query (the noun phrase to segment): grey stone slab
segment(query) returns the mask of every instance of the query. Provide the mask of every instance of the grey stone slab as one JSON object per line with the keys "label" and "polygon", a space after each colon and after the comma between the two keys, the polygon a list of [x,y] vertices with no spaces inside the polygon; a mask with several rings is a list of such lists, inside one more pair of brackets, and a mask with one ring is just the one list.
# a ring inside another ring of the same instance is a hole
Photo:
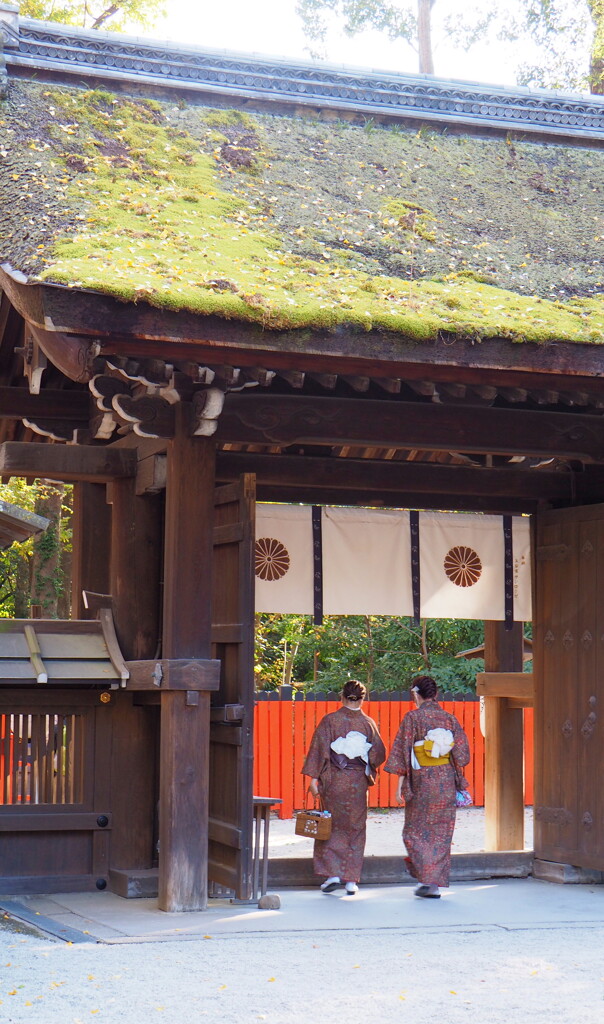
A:
{"label": "grey stone slab", "polygon": [[281,903],[279,910],[260,910],[254,906],[238,906],[219,900],[206,911],[182,914],[167,914],[158,909],[156,899],[125,900],[110,893],[60,895],[62,907],[55,920],[56,931],[65,926],[65,920],[78,922],[73,931],[109,943],[141,941],[152,942],[192,939],[207,941],[248,934],[313,934],[335,930],[339,932],[419,931],[458,934],[477,931],[544,929],[600,926],[604,916],[604,886],[556,886],[530,878],[453,883],[440,900],[429,901],[416,899],[411,886],[362,886],[355,897],[346,897],[341,890],[326,897],[319,889],[280,891]]}

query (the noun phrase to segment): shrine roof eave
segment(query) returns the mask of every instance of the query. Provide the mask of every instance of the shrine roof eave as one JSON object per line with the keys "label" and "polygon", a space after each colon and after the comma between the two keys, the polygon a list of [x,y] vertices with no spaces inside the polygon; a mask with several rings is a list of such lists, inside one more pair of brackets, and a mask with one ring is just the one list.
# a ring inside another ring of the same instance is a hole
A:
{"label": "shrine roof eave", "polygon": [[235,366],[322,373],[361,374],[373,377],[404,376],[420,380],[427,375],[435,379],[515,384],[528,377],[546,387],[560,387],[562,379],[568,379],[579,389],[582,378],[589,378],[592,390],[598,378],[602,378],[604,390],[604,360],[599,345],[552,340],[545,344],[519,343],[500,337],[473,339],[442,330],[423,343],[394,331],[380,330],[361,331],[357,326],[343,325],[330,329],[266,330],[262,325],[180,311],[159,309],[144,302],[124,303],[108,295],[81,288],[31,281],[5,264],[0,267],[0,288],[33,331],[36,339],[51,362],[71,380],[85,382],[98,371],[97,360],[113,356],[161,360],[168,362],[191,360],[211,365],[224,364]]}
{"label": "shrine roof eave", "polygon": [[54,365],[71,380],[85,382],[96,373],[96,359],[114,355],[172,361],[190,359],[210,365],[223,364],[242,367],[264,367],[270,370],[296,370],[309,373],[361,374],[376,377],[405,374],[408,378],[459,379],[497,383],[498,375],[512,382],[526,375],[545,384],[561,386],[562,377],[580,387],[580,378],[590,378],[592,388],[599,377],[604,382],[604,362],[599,345],[553,340],[545,344],[520,343],[501,337],[475,339],[443,331],[423,340],[384,330],[360,331],[357,326],[341,325],[330,330],[265,330],[261,325],[237,322],[215,315],[202,315],[183,310],[159,309],[144,302],[128,303],[85,289],[30,281],[4,263],[0,268],[0,288],[33,331],[38,342]]}

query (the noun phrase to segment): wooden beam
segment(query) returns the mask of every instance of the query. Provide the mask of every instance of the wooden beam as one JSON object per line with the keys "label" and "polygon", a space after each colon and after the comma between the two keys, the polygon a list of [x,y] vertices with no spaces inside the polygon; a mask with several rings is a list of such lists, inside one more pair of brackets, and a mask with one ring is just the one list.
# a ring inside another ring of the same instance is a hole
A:
{"label": "wooden beam", "polygon": [[136,453],[132,450],[96,446],[76,445],[54,445],[31,442],[4,442],[0,447],[0,475],[23,477],[27,479],[48,478],[70,482],[90,482],[97,483],[110,482],[115,479],[133,477],[136,472]]}
{"label": "wooden beam", "polygon": [[217,455],[216,473],[219,480],[235,480],[241,473],[254,472],[258,485],[277,485],[285,487],[327,487],[332,491],[340,489],[395,492],[399,490],[424,494],[446,494],[500,496],[565,503],[584,500],[590,495],[604,497],[604,469],[591,466],[587,472],[578,474],[514,468],[478,468],[405,461],[338,458],[327,456],[306,456],[221,451]]}
{"label": "wooden beam", "polygon": [[[518,708],[510,708],[505,697],[485,696],[485,784],[486,850],[524,849],[523,710]],[[486,621],[485,626],[485,673],[522,674],[523,654],[523,623],[515,623],[510,631],[506,630],[504,622]]]}
{"label": "wooden beam", "polygon": [[0,390],[0,419],[20,419],[24,417],[34,419],[67,421],[82,425],[87,424],[90,407],[90,396],[86,390],[64,389],[42,389],[40,394],[31,394],[27,388],[2,386]]}
{"label": "wooden beam", "polygon": [[442,405],[413,402],[343,399],[335,397],[319,397],[268,395],[227,394],[215,437],[220,442],[242,442],[268,444],[363,445],[389,448],[530,455],[569,458],[590,462],[604,462],[604,417],[586,414],[575,416],[564,413]]}
{"label": "wooden beam", "polygon": [[215,691],[219,689],[220,675],[220,662],[214,659],[165,659],[161,660],[133,661],[125,663],[130,674],[125,689],[136,690],[200,690]]}
{"label": "wooden beam", "polygon": [[264,484],[257,487],[257,500],[265,502],[277,502],[311,504],[365,506],[370,507],[409,508],[442,511],[474,511],[495,514],[532,514],[542,507],[536,499],[518,498],[511,496],[465,495],[454,492],[433,494],[429,493],[419,493],[411,489],[395,491],[373,491],[360,488],[346,490],[324,486],[315,488],[308,487],[269,485]]}
{"label": "wooden beam", "polygon": [[534,696],[533,673],[515,672],[486,672],[476,674],[476,692],[478,696],[509,698],[516,698],[531,702]]}

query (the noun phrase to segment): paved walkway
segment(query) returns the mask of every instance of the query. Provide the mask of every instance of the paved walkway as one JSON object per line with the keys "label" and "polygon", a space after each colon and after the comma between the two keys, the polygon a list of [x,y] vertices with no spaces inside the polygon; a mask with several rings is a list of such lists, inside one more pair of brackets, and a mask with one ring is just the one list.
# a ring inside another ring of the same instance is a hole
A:
{"label": "paved walkway", "polygon": [[[77,943],[95,941],[114,943],[203,937],[209,931],[216,934],[313,931],[319,928],[379,928],[422,927],[433,920],[422,901],[414,899],[410,883],[402,886],[362,888],[357,898],[325,897],[314,889],[298,891],[286,890],[280,893],[282,904],[280,911],[260,911],[256,906],[234,905],[227,900],[211,900],[209,909],[203,913],[167,914],[158,910],[155,899],[123,899],[109,892],[102,892],[11,898],[0,898],[0,908],[60,939]],[[510,880],[493,883],[459,883],[440,900],[429,903],[442,907],[436,919],[441,927],[504,927],[508,899],[506,886],[524,884]],[[403,856],[401,833],[405,812],[397,810],[369,812],[366,856]],[[312,857],[312,841],[295,835],[293,820],[272,819],[270,826],[270,857]],[[479,852],[484,846],[484,809],[468,808],[458,812],[453,853]],[[509,903],[513,921],[540,920],[548,915],[552,889],[535,882],[534,897],[528,901],[524,895],[517,909],[512,898]],[[532,842],[532,815],[530,807],[526,814],[526,838],[529,849]],[[526,890],[510,889],[515,893]]]}
{"label": "paved walkway", "polygon": [[263,912],[254,905],[234,905],[226,900],[212,900],[207,912],[171,914],[160,912],[154,899],[125,900],[108,892],[0,899],[0,906],[66,941],[85,942],[99,940],[110,943],[215,938],[243,934],[292,933],[298,934],[337,930],[379,929],[414,933],[417,929],[442,932],[506,930],[514,931],[538,927],[581,926],[604,923],[604,886],[557,886],[531,879],[509,879],[456,884],[444,892],[440,902],[415,899],[412,885],[361,888],[356,897],[348,897],[338,892],[327,897],[317,890],[282,890],[280,910]]}

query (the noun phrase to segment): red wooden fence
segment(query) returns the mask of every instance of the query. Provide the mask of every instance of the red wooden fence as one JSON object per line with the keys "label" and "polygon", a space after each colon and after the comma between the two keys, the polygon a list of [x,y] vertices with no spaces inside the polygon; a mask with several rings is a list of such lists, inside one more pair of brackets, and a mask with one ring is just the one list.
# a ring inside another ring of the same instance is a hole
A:
{"label": "red wooden fence", "polygon": [[[320,700],[262,699],[256,703],[255,713],[254,768],[254,794],[279,798],[283,801],[278,811],[280,818],[291,818],[294,810],[303,807],[307,782],[301,772],[306,750],[318,721],[327,713],[338,709],[340,700]],[[441,701],[442,707],[456,716],[470,740],[471,760],[466,772],[474,804],[481,807],[484,803],[484,741],[480,728],[478,701]],[[376,722],[388,751],[404,714],[415,706],[412,702],[399,700],[366,700],[364,709]],[[375,786],[369,790],[369,807],[395,807],[396,776],[381,771]],[[533,710],[528,708],[524,713],[525,721],[525,805],[533,805]]]}

